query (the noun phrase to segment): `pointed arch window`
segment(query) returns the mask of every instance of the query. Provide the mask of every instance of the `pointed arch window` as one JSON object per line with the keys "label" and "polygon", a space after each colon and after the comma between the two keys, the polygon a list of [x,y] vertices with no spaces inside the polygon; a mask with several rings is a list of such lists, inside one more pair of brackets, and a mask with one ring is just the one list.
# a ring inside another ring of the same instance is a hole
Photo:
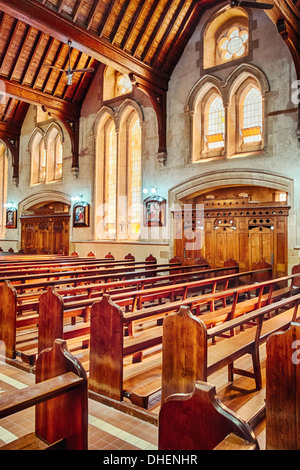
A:
{"label": "pointed arch window", "polygon": [[140,234],[141,208],[141,173],[142,133],[140,117],[132,105],[122,107],[119,120],[110,110],[104,113],[97,126],[96,165],[96,173],[95,196],[97,209],[95,225],[97,238],[121,240],[139,238]]}
{"label": "pointed arch window", "polygon": [[47,181],[56,181],[62,179],[62,145],[61,136],[57,128],[53,127],[48,134],[47,139]]}
{"label": "pointed arch window", "polygon": [[31,142],[30,148],[31,158],[31,184],[36,184],[45,182],[46,170],[46,155],[44,135],[42,131],[39,130],[35,132]]}
{"label": "pointed arch window", "polygon": [[206,137],[208,149],[215,149],[224,147],[225,121],[225,113],[222,100],[220,96],[217,96],[213,98],[212,103],[208,103],[207,122],[207,133]]}
{"label": "pointed arch window", "polygon": [[30,141],[29,147],[31,158],[31,185],[58,181],[62,180],[63,173],[62,165],[63,159],[63,142],[61,130],[55,125],[51,125],[45,132],[41,129],[36,129]]}
{"label": "pointed arch window", "polygon": [[138,117],[131,126],[130,137],[130,145],[129,152],[130,150],[129,173],[129,193],[128,195],[129,199],[128,203],[129,211],[129,223],[131,235],[139,234],[140,230],[141,208],[141,129]]}
{"label": "pointed arch window", "polygon": [[260,91],[256,87],[252,86],[248,91],[243,101],[243,119],[241,133],[242,133],[243,143],[249,143],[249,144],[262,141],[262,97]]}
{"label": "pointed arch window", "polygon": [[116,137],[116,133],[113,124],[109,125],[107,134],[106,167],[106,182],[105,191],[106,195],[105,199],[106,211],[106,228],[109,234],[116,235],[116,210],[117,206],[116,202],[117,194],[117,160]]}

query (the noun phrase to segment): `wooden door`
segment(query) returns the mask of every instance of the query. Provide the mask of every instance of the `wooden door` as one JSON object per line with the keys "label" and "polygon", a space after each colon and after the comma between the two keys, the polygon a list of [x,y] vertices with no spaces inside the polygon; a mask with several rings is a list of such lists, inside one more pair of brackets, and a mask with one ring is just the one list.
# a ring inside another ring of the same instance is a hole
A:
{"label": "wooden door", "polygon": [[37,244],[38,242],[38,247],[37,249],[38,253],[43,253],[44,251],[49,249],[49,229],[48,224],[44,223],[40,223],[39,226],[38,233],[38,237]]}
{"label": "wooden door", "polygon": [[32,225],[26,224],[25,229],[25,245],[27,249],[27,250],[31,250],[35,249],[35,229],[34,225]]}
{"label": "wooden door", "polygon": [[214,231],[215,237],[214,248],[214,267],[223,267],[226,260],[231,259],[238,260],[238,249],[237,232],[229,228],[224,228],[219,231]]}
{"label": "wooden door", "polygon": [[249,267],[251,270],[254,264],[263,260],[274,265],[274,231],[269,227],[256,227],[249,230]]}
{"label": "wooden door", "polygon": [[[69,253],[69,214],[50,215],[42,214],[44,215],[22,216],[20,218],[22,228],[21,243],[21,247],[26,253],[34,251],[37,253],[57,253],[62,251],[65,255]],[[28,219],[31,219],[29,223]]]}
{"label": "wooden door", "polygon": [[64,233],[63,223],[61,222],[56,222],[53,227],[53,252],[56,253],[57,253],[64,250],[64,244],[63,231]]}

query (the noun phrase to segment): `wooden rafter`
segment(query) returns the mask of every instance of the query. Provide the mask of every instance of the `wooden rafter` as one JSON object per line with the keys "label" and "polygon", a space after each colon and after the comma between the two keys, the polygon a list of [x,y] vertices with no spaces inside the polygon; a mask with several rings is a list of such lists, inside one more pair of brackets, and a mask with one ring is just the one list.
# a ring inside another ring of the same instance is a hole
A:
{"label": "wooden rafter", "polygon": [[99,37],[84,28],[47,8],[43,5],[32,0],[11,0],[8,4],[6,0],[0,0],[0,8],[5,12],[32,26],[37,28],[65,43],[70,39],[72,42],[73,47],[106,64],[112,66],[116,69],[126,73],[133,73],[145,79],[149,82],[149,86],[154,85],[166,90],[168,86],[168,76],[153,70],[150,67]]}
{"label": "wooden rafter", "polygon": [[37,105],[44,106],[55,111],[61,112],[68,118],[73,119],[79,117],[80,113],[80,107],[74,103],[67,102],[58,98],[56,98],[50,95],[33,89],[28,87],[23,86],[5,79],[1,79],[1,80],[5,87],[5,95],[8,96],[19,99],[27,103]]}

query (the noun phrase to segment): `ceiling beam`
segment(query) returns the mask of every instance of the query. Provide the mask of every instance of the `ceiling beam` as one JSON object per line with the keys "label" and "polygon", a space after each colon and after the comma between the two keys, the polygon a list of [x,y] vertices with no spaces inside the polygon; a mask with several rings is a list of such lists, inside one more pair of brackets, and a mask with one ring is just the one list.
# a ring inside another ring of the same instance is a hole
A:
{"label": "ceiling beam", "polygon": [[3,86],[3,90],[1,93],[7,96],[15,98],[30,104],[44,106],[47,108],[65,115],[66,118],[71,119],[77,119],[80,115],[80,107],[73,103],[57,98],[45,93],[21,85],[17,83],[10,82],[9,80],[1,78],[1,82]]}
{"label": "ceiling beam", "polygon": [[94,33],[56,13],[43,5],[32,0],[0,0],[0,10],[50,35],[63,42],[72,41],[72,46],[81,51],[93,57],[100,62],[109,65],[123,73],[133,73],[147,81],[150,88],[153,83],[153,85],[167,92],[169,76],[163,74],[118,48],[110,44],[107,40],[99,37]]}

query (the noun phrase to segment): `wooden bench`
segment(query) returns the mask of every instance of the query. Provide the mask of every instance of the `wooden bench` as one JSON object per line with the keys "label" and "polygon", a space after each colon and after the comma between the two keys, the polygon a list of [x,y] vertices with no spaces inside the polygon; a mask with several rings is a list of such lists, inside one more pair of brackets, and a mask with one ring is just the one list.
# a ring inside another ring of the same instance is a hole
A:
{"label": "wooden bench", "polygon": [[[206,449],[223,450],[244,450],[259,449],[258,443],[251,428],[240,416],[240,409],[237,414],[228,409],[217,397],[215,387],[207,382],[196,381],[193,390],[189,393],[175,393],[166,398],[160,410],[158,428],[158,450],[202,450]],[[300,343],[300,321],[292,322],[286,330],[270,334],[266,343],[266,397],[265,401],[266,415],[266,450],[300,450],[299,427],[299,402],[300,392],[299,381],[300,359],[299,353]],[[223,430],[224,422],[227,427]]]}
{"label": "wooden bench", "polygon": [[[16,311],[11,307],[16,304],[16,293],[13,287],[7,283],[0,287],[0,291],[3,301],[0,310],[2,321],[0,319],[0,339],[6,343],[6,357],[13,359],[18,355],[23,361],[33,365],[37,351],[37,333],[30,343],[25,336],[21,337],[23,344],[16,344],[16,329],[34,324],[39,323],[39,342],[43,336],[48,338],[46,343],[41,347],[49,347],[55,337],[62,337],[68,339],[84,336],[84,342],[88,341],[89,321],[64,329],[64,318],[82,315],[87,321],[86,308],[90,309],[92,303],[102,298],[81,300],[66,303],[61,300],[59,306],[49,298],[44,307],[39,306],[39,314],[30,315],[16,319]],[[224,310],[226,310],[226,317],[243,313],[245,311],[253,310],[256,306],[268,302],[284,295],[290,294],[290,287],[279,291],[274,291],[270,287],[277,283],[278,279],[239,288],[213,294],[192,297],[180,302],[186,302],[198,311],[200,305],[211,306],[214,299],[228,299],[233,296],[235,300],[231,306],[216,311],[216,312],[204,321],[208,324],[216,321],[215,316],[220,320],[221,313],[224,317]],[[159,314],[156,306],[149,309],[143,309],[125,316],[124,326],[129,326],[135,321],[157,320],[157,314],[161,318],[181,305],[177,301],[159,307]],[[149,289],[149,295],[141,291],[113,295],[112,300],[120,305],[125,305],[132,302],[132,296],[145,296],[149,299],[150,294],[155,300],[157,291]],[[260,295],[244,302],[237,302],[238,294],[260,290]],[[44,308],[44,315],[48,322],[51,317],[51,328],[47,328],[47,333],[42,332],[40,317],[42,308]],[[216,280],[209,279],[196,282],[202,286]],[[298,273],[281,279],[293,279],[300,274]],[[269,293],[263,296],[262,293],[266,285],[269,289]],[[53,295],[53,289],[48,287],[49,296]],[[51,332],[56,332],[57,336],[51,336]],[[12,289],[14,292],[4,292]],[[1,329],[1,323],[6,325]],[[229,280],[235,274],[229,276]],[[177,284],[174,289],[178,288]]]}
{"label": "wooden bench", "polygon": [[[53,342],[56,333],[60,337],[69,337],[84,336],[85,341],[89,330],[88,317],[85,309],[91,307],[92,303],[102,298],[93,298],[68,302],[59,296],[61,302],[52,302],[53,288],[48,288],[48,300],[41,304],[44,294],[41,295],[39,303],[39,313],[26,315],[19,317],[15,321],[16,311],[16,296],[14,287],[7,282],[4,286],[0,287],[0,294],[2,290],[3,303],[0,312],[5,320],[7,330],[12,331],[17,328],[24,327],[39,323],[39,341],[43,341],[42,336],[48,337],[47,342],[42,344],[42,348],[47,347]],[[0,330],[0,338],[6,342],[7,356],[13,358],[15,354],[19,355],[25,362],[34,365],[34,357],[36,354],[34,350],[33,342],[16,346],[16,333],[4,336]],[[227,285],[230,280],[238,280],[237,274],[232,274],[226,277],[222,276],[220,277],[174,285],[158,290],[164,296],[169,296],[174,291],[178,290],[186,295],[187,289],[188,288],[198,285],[202,288],[212,286],[214,287],[219,283]],[[148,302],[150,298],[155,300],[157,299],[157,289],[150,289],[126,292],[112,295],[111,298],[118,303],[119,306],[130,305],[138,297],[145,297]],[[75,316],[83,315],[84,320],[84,324],[63,329],[64,319]],[[43,333],[41,313],[43,313],[42,318],[46,317],[45,324],[50,323],[49,316],[51,319],[51,327],[47,327],[47,332]],[[132,323],[127,315],[124,325],[128,327],[130,332]],[[157,317],[157,313],[154,311],[146,315],[152,320]],[[240,277],[251,275],[253,272],[240,273]],[[201,300],[209,298],[207,296],[201,296]],[[13,289],[14,294],[5,292]],[[13,316],[13,305],[15,313]],[[56,298],[58,293],[55,290]],[[52,331],[54,335],[50,336]]]}
{"label": "wooden bench", "polygon": [[[94,304],[91,310],[90,341],[90,362],[89,366],[90,376],[90,388],[96,393],[118,400],[122,400],[124,396],[129,399],[135,404],[147,408],[150,397],[161,389],[161,352],[156,353],[149,361],[146,360],[138,363],[144,351],[164,344],[164,332],[165,326],[173,317],[177,318],[177,314],[170,314],[164,320],[163,327],[151,329],[132,338],[124,338],[123,328],[124,320],[124,315],[120,307],[112,302],[108,295],[104,295],[102,301]],[[199,321],[205,330],[208,339],[218,334],[224,333],[260,317],[260,308],[252,313],[245,314],[220,326],[207,330],[204,323],[192,314],[192,318]],[[268,313],[287,305],[294,296],[264,307]],[[133,366],[129,366],[124,376],[124,356],[133,354]],[[178,334],[178,351],[180,350],[179,346],[184,337],[184,327],[181,338]],[[256,373],[257,386],[260,387],[260,370]],[[255,365],[258,369],[256,349],[252,356],[256,360]],[[139,375],[141,385],[137,385],[137,379]],[[191,333],[187,332],[187,342]],[[231,369],[231,374],[235,373],[235,369]],[[234,337],[223,341],[231,341]],[[214,370],[210,365],[210,372]]]}
{"label": "wooden bench", "polygon": [[169,397],[163,404],[160,409],[158,426],[158,450],[162,451],[197,450],[223,450],[227,448],[238,450],[259,450],[259,445],[253,431],[248,424],[237,415],[221,403],[217,396],[215,386],[202,381],[196,381],[192,392],[188,394],[175,394]]}
{"label": "wooden bench", "polygon": [[[208,376],[228,365],[228,379],[232,382],[235,374],[244,375],[254,378],[257,389],[261,389],[262,385],[259,354],[259,346],[265,342],[272,333],[288,328],[291,322],[296,321],[300,294],[295,295],[278,301],[240,316],[213,328],[207,329],[201,318],[193,316],[188,307],[181,307],[178,313],[170,315],[165,319],[163,326],[162,391],[162,402],[173,393],[191,393],[195,380],[208,381]],[[217,344],[208,346],[208,340],[214,336],[255,321],[255,326],[249,327],[232,337],[220,340]],[[248,353],[252,356],[253,372],[246,371],[234,368],[234,362]],[[269,318],[271,312],[282,310],[283,311]]]}
{"label": "wooden bench", "polygon": [[61,268],[46,268],[42,273],[43,269],[29,275],[27,270],[21,273],[13,273],[9,272],[5,275],[1,274],[0,282],[4,282],[5,280],[9,279],[12,284],[16,284],[21,282],[26,283],[30,283],[35,281],[51,279],[56,280],[56,278],[77,278],[83,282],[86,276],[98,276],[103,270],[103,274],[108,274],[112,275],[124,273],[128,271],[134,273],[147,268],[148,276],[149,274],[150,266],[155,270],[160,267],[171,267],[170,263],[156,264],[151,265],[146,263],[134,264],[128,263],[123,266],[112,266],[105,263],[97,266],[90,267],[90,269],[85,269],[81,266],[77,268],[75,267],[65,270]]}
{"label": "wooden bench", "polygon": [[[67,296],[76,295],[76,300],[83,298],[90,298],[95,295],[109,291],[112,293],[120,292],[126,289],[143,289],[147,287],[164,286],[181,282],[193,281],[208,278],[215,274],[222,274],[222,272],[228,273],[228,268],[224,267],[223,268],[199,270],[173,274],[163,275],[156,275],[152,277],[148,276],[141,276],[130,279],[126,279],[99,283],[86,282],[82,285],[71,287],[61,287],[55,283],[34,283],[29,285],[30,291],[22,294],[18,294],[18,305],[24,304],[24,308],[19,308],[18,311],[25,310],[29,302],[39,298],[43,290],[39,290],[39,287],[46,289],[48,285],[55,286],[57,290],[57,293],[65,297]],[[26,286],[22,285],[13,285],[17,292],[23,291]],[[240,273],[238,277],[244,277],[251,276],[252,272],[246,273]],[[34,309],[31,303],[29,303],[29,308]],[[238,273],[238,265],[234,270]],[[224,283],[227,281],[224,278]],[[221,283],[221,278],[219,282]]]}
{"label": "wooden bench", "polygon": [[[217,323],[221,323],[253,309],[279,299],[284,296],[288,296],[299,291],[296,281],[300,277],[298,272],[292,275],[274,279],[259,283],[250,284],[229,289],[225,289],[215,293],[215,286],[212,290],[213,293],[189,297],[177,301],[173,301],[160,305],[152,306],[124,314],[124,321],[130,331],[134,329],[132,325],[147,321],[163,319],[168,314],[178,311],[181,305],[189,306],[192,311],[195,315],[200,315],[203,322],[209,327],[213,326]],[[276,288],[279,283],[285,283],[290,281],[290,286],[286,286],[281,288]],[[230,275],[222,278],[227,280],[234,279],[237,275]],[[209,281],[204,281],[198,283],[198,287],[205,284],[209,285]],[[112,296],[113,300],[118,303],[118,296]],[[210,281],[218,283],[218,278],[212,278]],[[215,305],[219,300],[219,306]]]}
{"label": "wooden bench", "polygon": [[52,348],[42,352],[37,361],[36,368],[36,384],[10,394],[6,393],[0,399],[0,418],[10,416],[19,411],[35,406],[36,411],[35,432],[25,436],[1,447],[0,450],[39,450],[52,449],[75,450],[88,450],[88,402],[86,373],[81,365],[69,352],[64,341],[56,339]]}
{"label": "wooden bench", "polygon": [[266,364],[266,450],[300,450],[300,410],[299,408],[300,396],[300,318],[298,322],[292,322],[289,329],[284,332],[277,333],[269,337],[266,346],[267,355]]}

